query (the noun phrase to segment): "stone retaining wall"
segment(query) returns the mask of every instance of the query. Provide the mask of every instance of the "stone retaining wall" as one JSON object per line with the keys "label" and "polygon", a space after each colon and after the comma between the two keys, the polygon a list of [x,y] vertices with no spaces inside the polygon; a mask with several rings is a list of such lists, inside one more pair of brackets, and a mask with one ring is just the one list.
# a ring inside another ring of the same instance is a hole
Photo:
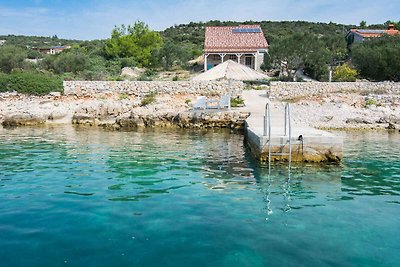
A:
{"label": "stone retaining wall", "polygon": [[318,82],[271,82],[270,88],[270,96],[280,99],[289,99],[299,97],[311,96],[318,95],[322,95],[327,93],[348,92],[359,92],[367,94],[395,94],[400,95],[400,83],[390,82]]}
{"label": "stone retaining wall", "polygon": [[[64,95],[91,96],[104,94],[125,93],[129,95],[143,96],[150,93],[175,95],[180,94],[209,95],[222,95],[228,93],[228,81],[211,81],[207,82],[189,81],[63,81]],[[233,97],[240,95],[243,88],[243,83],[239,81],[230,81],[231,93]]]}

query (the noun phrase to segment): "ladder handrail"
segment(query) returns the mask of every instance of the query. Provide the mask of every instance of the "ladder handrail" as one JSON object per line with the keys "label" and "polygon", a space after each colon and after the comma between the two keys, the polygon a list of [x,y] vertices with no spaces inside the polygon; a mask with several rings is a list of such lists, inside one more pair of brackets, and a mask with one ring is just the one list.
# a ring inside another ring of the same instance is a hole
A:
{"label": "ladder handrail", "polygon": [[291,161],[291,112],[290,105],[291,104],[287,103],[285,105],[285,131],[284,135],[289,137],[288,138],[289,152],[288,158],[289,166],[290,169]]}
{"label": "ladder handrail", "polygon": [[264,120],[264,126],[263,135],[266,136],[270,136],[271,125],[270,118],[270,110],[269,103],[266,103],[265,107]]}
{"label": "ladder handrail", "polygon": [[271,155],[271,124],[270,111],[270,107],[269,103],[266,103],[265,109],[264,120],[264,129],[263,134],[264,136],[268,136],[268,163],[269,175],[270,173]]}
{"label": "ladder handrail", "polygon": [[[285,115],[284,134],[287,138],[288,148],[289,152],[288,153],[288,163],[289,171],[290,173],[291,163],[291,154],[292,150],[291,143],[292,142],[291,138],[292,134],[291,123],[291,111],[290,104],[286,102],[285,107]],[[268,165],[269,173],[270,175],[271,155],[271,120],[270,107],[270,103],[266,103],[265,108],[264,121],[263,136],[267,136],[268,148]]]}
{"label": "ladder handrail", "polygon": [[288,129],[290,133],[291,130],[291,126],[290,119],[291,121],[290,114],[290,105],[289,103],[285,103],[285,120],[284,135],[287,136],[288,134]]}

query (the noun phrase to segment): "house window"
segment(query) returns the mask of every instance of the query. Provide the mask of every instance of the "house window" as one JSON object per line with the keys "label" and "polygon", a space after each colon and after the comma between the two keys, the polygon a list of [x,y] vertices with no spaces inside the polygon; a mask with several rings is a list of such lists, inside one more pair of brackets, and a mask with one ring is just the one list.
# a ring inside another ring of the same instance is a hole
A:
{"label": "house window", "polygon": [[235,60],[237,60],[237,56],[235,55],[229,55],[229,60],[237,61]]}
{"label": "house window", "polygon": [[220,55],[216,54],[213,54],[212,56],[212,60],[221,60],[221,59]]}

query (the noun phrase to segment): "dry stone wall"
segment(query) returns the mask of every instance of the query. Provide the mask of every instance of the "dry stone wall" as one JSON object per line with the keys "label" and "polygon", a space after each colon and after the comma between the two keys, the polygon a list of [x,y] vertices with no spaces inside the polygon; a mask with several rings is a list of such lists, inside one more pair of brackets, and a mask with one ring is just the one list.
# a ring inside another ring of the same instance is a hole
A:
{"label": "dry stone wall", "polygon": [[358,92],[368,94],[383,94],[400,95],[400,83],[392,82],[319,82],[272,82],[269,88],[270,92],[270,96],[280,99],[290,99],[300,97],[322,95],[330,93],[347,92]]}
{"label": "dry stone wall", "polygon": [[[133,95],[141,97],[147,94],[152,93],[174,95],[182,94],[205,95],[223,95],[228,93],[228,81],[211,81],[207,82],[189,81],[63,81],[64,95],[89,96],[107,94],[124,93],[129,95]],[[230,83],[231,93],[233,97],[240,95],[244,86],[242,81],[231,81]]]}

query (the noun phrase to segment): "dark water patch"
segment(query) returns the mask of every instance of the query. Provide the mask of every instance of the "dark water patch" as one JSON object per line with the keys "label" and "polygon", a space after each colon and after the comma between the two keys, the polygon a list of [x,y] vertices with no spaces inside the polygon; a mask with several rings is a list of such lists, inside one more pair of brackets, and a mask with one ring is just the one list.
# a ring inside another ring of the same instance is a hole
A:
{"label": "dark water patch", "polygon": [[69,194],[83,196],[92,196],[95,194],[93,193],[86,193],[78,192],[68,191],[64,191],[65,194]]}

